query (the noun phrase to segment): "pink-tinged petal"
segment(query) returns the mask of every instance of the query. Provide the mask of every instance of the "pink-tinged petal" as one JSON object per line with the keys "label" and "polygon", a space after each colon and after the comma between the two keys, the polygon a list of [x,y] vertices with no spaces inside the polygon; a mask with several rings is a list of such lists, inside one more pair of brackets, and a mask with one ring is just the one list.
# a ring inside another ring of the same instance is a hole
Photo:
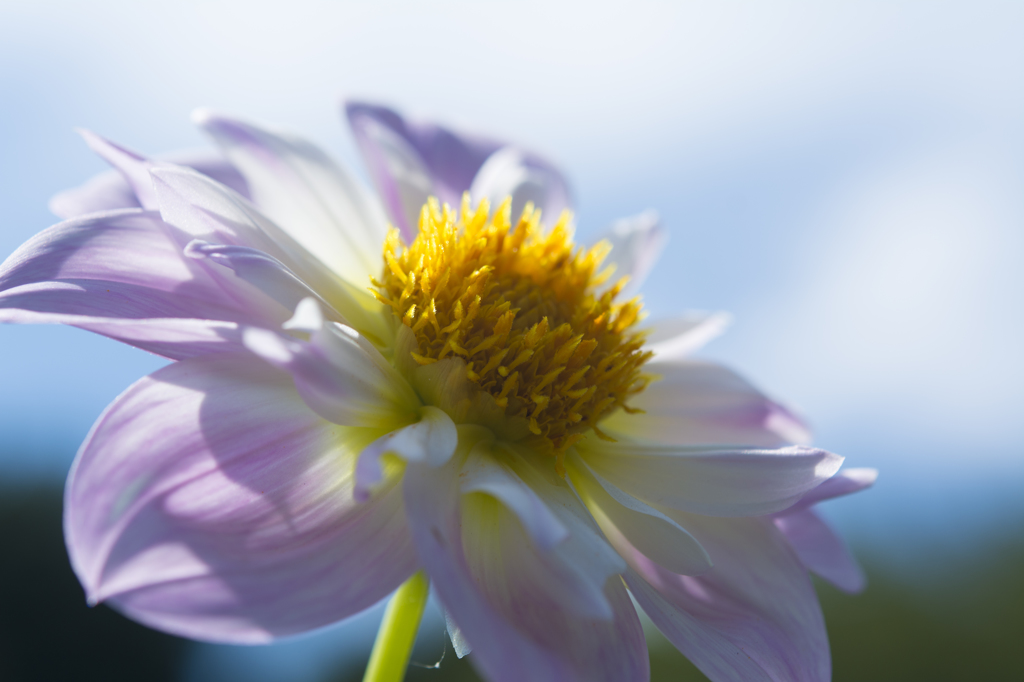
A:
{"label": "pink-tinged petal", "polygon": [[797,554],[804,566],[840,589],[850,593],[857,593],[864,589],[866,580],[862,570],[844,542],[827,523],[811,509],[804,509],[795,513],[788,513],[774,518],[774,523],[784,535]]}
{"label": "pink-tinged petal", "polygon": [[[492,497],[476,493],[462,497],[462,501],[489,502],[503,520],[500,544],[488,539],[479,523],[487,520],[460,510],[459,467],[474,443],[469,429],[460,429],[460,451],[446,466],[431,468],[413,463],[406,469],[404,488],[409,523],[422,561],[453,622],[473,649],[471,660],[489,680],[646,680],[648,675],[646,650],[641,629],[628,597],[617,578],[609,579],[604,593],[611,610],[611,619],[589,618],[571,614],[532,578],[546,572],[528,558],[538,552],[516,518]],[[467,525],[481,532],[472,544],[463,538]],[[493,571],[484,577],[479,573],[489,568]]]}
{"label": "pink-tinged petal", "polygon": [[712,516],[758,516],[774,513],[792,506],[805,494],[835,474],[843,461],[842,457],[823,450],[796,446],[772,450],[707,449],[672,446],[654,446],[623,442],[616,443],[594,442],[589,438],[579,444],[578,449],[583,458],[598,474],[611,481],[627,493],[652,505]]}
{"label": "pink-tinged petal", "polygon": [[329,268],[358,285],[379,274],[382,262],[380,252],[386,232],[386,220],[380,205],[359,183],[312,143],[293,135],[277,132],[200,109],[193,116],[195,122],[214,138],[227,156],[246,177],[254,202],[261,211],[312,253],[317,254]]}
{"label": "pink-tinged petal", "polygon": [[[51,199],[49,209],[63,220],[91,213],[124,208],[138,208],[142,206],[122,174],[115,169],[96,175],[81,186],[60,192]],[[242,175],[220,155],[208,150],[191,150],[158,157],[158,160],[192,168],[241,194],[249,198],[248,188]]]}
{"label": "pink-tinged petal", "polygon": [[835,475],[807,493],[798,503],[784,513],[795,513],[822,501],[855,493],[872,486],[878,477],[878,470],[871,468],[852,468],[841,470]]}
{"label": "pink-tinged petal", "polygon": [[354,330],[335,323],[326,323],[321,331],[311,337],[309,342],[265,329],[251,327],[243,330],[243,342],[248,349],[272,365],[291,374],[298,392],[313,411],[332,423],[350,426],[370,426],[393,429],[409,421],[419,408],[419,401],[406,382],[369,343]]}
{"label": "pink-tinged petal", "polygon": [[511,211],[514,220],[518,217],[528,202],[541,209],[547,224],[553,224],[563,211],[571,207],[570,193],[565,179],[555,167],[542,159],[511,146],[501,148],[490,155],[477,172],[469,191],[473,201],[488,199],[494,207],[507,197],[512,198]]}
{"label": "pink-tinged petal", "polygon": [[821,610],[806,571],[778,529],[767,519],[715,519],[665,510],[696,537],[709,552],[715,568],[700,577],[674,575],[633,548],[620,536],[611,538],[633,569],[624,576],[633,596],[662,633],[713,682],[827,682],[832,674],[829,647]]}
{"label": "pink-tinged petal", "polygon": [[390,216],[408,242],[415,235],[420,207],[426,197],[432,194],[453,206],[458,206],[463,193],[470,190],[490,159],[491,165],[479,180],[478,190],[488,193],[501,187],[513,190],[539,184],[546,203],[538,205],[549,218],[554,219],[571,204],[566,181],[557,168],[536,154],[522,151],[511,151],[498,155],[507,145],[494,140],[458,132],[433,124],[408,120],[389,108],[351,101],[346,106],[347,117],[372,178]]}
{"label": "pink-tinged petal", "polygon": [[[195,321],[186,325],[172,324],[176,340],[166,340],[176,346],[183,340],[178,333],[187,326],[198,331],[204,342],[211,338],[197,321],[202,319],[253,324],[279,324],[289,313],[249,285],[234,278],[219,279],[182,254],[167,226],[157,214],[139,209],[127,209],[70,220],[42,231],[24,244],[0,266],[0,315],[8,322],[64,322],[99,331],[98,324],[122,335],[114,337],[130,342],[131,328],[115,322],[108,325],[95,318],[127,319],[187,317]],[[159,330],[160,324],[149,324],[146,331],[133,337],[142,348],[177,358],[196,354],[185,350],[159,349],[143,341],[160,342],[151,335]],[[224,324],[211,322],[211,328],[224,329]]]}
{"label": "pink-tinged petal", "polygon": [[771,448],[793,443],[806,445],[810,440],[810,434],[805,424],[789,410],[766,396],[736,373],[720,365],[697,361],[661,362],[656,360],[645,365],[644,371],[660,377],[629,402],[630,406],[644,411],[635,415],[620,410],[601,423],[602,429],[639,440],[669,445],[692,446],[709,446],[726,445]]}
{"label": "pink-tinged petal", "polygon": [[705,572],[711,568],[711,559],[698,541],[676,522],[658,510],[626,494],[590,469],[575,453],[569,459],[569,473],[577,490],[602,529],[612,525],[646,556],[671,572],[686,575],[697,575]]}
{"label": "pink-tinged petal", "polygon": [[223,245],[248,247],[262,251],[281,263],[361,331],[374,334],[381,338],[387,333],[383,317],[375,312],[381,306],[367,292],[348,283],[268,218],[246,199],[200,174],[182,167],[160,166],[151,170],[162,217],[168,223],[180,230],[182,247],[194,239]]}
{"label": "pink-tinged petal", "polygon": [[504,464],[489,454],[473,449],[460,475],[460,490],[462,494],[481,493],[492,496],[510,510],[517,518],[532,541],[539,549],[548,550],[565,541],[569,535],[568,529],[532,489]]}
{"label": "pink-tinged petal", "polygon": [[81,448],[65,491],[65,534],[72,563],[92,602],[106,601],[141,622],[182,636],[226,642],[253,643],[306,631],[354,614],[384,597],[417,569],[397,486],[385,487],[367,504],[357,504],[352,495],[356,452],[378,436],[378,430],[339,427],[317,418],[295,393],[290,376],[247,354],[216,354],[175,363],[134,384],[106,410]]}
{"label": "pink-tinged petal", "polygon": [[731,322],[731,315],[723,312],[713,313],[694,312],[680,317],[659,320],[645,326],[651,329],[646,339],[645,350],[653,352],[658,362],[667,362],[681,360],[696,351],[721,334]]}
{"label": "pink-tinged petal", "polygon": [[616,221],[600,238],[613,246],[604,266],[615,265],[615,272],[603,286],[609,287],[623,277],[629,277],[629,281],[620,294],[626,300],[637,293],[660,256],[668,240],[668,232],[661,226],[658,214],[652,210]]}
{"label": "pink-tinged petal", "polygon": [[419,421],[387,434],[373,442],[361,452],[356,467],[355,497],[360,500],[368,499],[373,491],[384,479],[384,472],[380,460],[384,454],[394,455],[408,462],[424,463],[429,466],[441,466],[450,459],[458,444],[458,434],[455,424],[447,414],[436,407],[425,406],[420,409],[421,416]]}

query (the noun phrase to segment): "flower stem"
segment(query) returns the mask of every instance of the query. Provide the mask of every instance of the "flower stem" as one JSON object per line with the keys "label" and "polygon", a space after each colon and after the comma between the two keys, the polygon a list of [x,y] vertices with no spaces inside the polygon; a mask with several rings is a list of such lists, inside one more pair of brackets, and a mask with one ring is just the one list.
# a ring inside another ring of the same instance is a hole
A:
{"label": "flower stem", "polygon": [[405,674],[417,631],[429,592],[429,581],[423,571],[419,571],[401,585],[392,597],[387,607],[363,678],[363,682],[401,682]]}

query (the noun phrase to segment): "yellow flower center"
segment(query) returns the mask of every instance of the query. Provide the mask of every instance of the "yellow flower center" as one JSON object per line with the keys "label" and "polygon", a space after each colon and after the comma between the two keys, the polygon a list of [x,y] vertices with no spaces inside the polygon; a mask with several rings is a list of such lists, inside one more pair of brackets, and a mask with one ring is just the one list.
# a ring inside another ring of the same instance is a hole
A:
{"label": "yellow flower center", "polygon": [[599,292],[598,286],[610,276],[612,270],[597,271],[611,247],[604,241],[589,249],[574,249],[569,212],[565,212],[546,234],[540,224],[540,212],[528,204],[514,228],[510,220],[511,200],[506,198],[491,218],[486,200],[472,210],[467,194],[458,213],[432,199],[421,210],[418,235],[411,245],[403,245],[396,229],[390,232],[384,246],[385,271],[380,281],[374,280],[375,294],[414,333],[417,347],[411,357],[421,366],[456,357],[465,362],[467,378],[489,394],[508,417],[523,417],[541,450],[555,456],[559,471],[565,451],[591,428],[602,438],[597,422],[616,408],[628,409],[626,399],[643,390],[648,380],[639,370],[651,355],[641,350],[644,335],[633,328],[640,318],[641,304],[637,298],[623,303],[613,302],[627,278]]}

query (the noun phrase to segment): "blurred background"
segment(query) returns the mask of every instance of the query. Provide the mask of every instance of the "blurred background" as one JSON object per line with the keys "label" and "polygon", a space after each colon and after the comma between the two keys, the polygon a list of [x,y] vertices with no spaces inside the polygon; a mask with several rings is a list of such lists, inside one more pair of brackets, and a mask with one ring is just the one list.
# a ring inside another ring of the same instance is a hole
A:
{"label": "blurred background", "polygon": [[[645,302],[654,317],[692,309],[731,311],[735,324],[701,354],[730,364],[808,416],[821,446],[846,456],[848,465],[881,469],[876,488],[823,508],[863,559],[871,584],[854,598],[820,585],[838,680],[1024,680],[1019,648],[1024,632],[1024,43],[1024,4],[1011,2],[745,3],[704,2],[366,2],[16,2],[0,0],[0,260],[55,219],[46,209],[49,197],[105,168],[72,130],[82,126],[151,155],[208,144],[188,122],[191,109],[205,106],[299,131],[364,175],[338,108],[344,96],[381,101],[410,113],[517,141],[559,162],[574,184],[580,238],[592,238],[617,217],[656,208],[672,237],[645,289]],[[359,680],[382,609],[307,637],[260,649],[197,644],[145,630],[103,606],[89,609],[67,562],[60,529],[61,486],[77,447],[102,409],[132,381],[164,364],[159,358],[71,328],[4,326],[0,339],[0,680]],[[468,666],[454,659],[435,609],[424,622],[410,680],[472,679]],[[654,679],[703,679],[652,631]]]}

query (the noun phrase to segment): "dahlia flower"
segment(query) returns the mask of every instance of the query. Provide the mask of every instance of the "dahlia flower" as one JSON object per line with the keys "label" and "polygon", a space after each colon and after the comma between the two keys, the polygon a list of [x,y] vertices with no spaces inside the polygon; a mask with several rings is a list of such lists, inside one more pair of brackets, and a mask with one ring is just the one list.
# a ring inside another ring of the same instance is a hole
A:
{"label": "dahlia flower", "polygon": [[589,249],[574,246],[567,185],[554,165],[519,147],[407,120],[385,108],[353,103],[346,111],[378,194],[371,193],[315,146],[300,138],[208,112],[195,117],[224,155],[151,160],[87,132],[85,142],[117,170],[56,197],[51,208],[65,220],[30,239],[0,266],[0,322],[69,324],[117,339],[175,361],[128,388],[98,419],[76,457],[65,490],[65,534],[71,561],[91,603],[105,602],[142,623],[177,635],[220,642],[257,643],[308,631],[349,617],[405,587],[378,644],[378,678],[401,676],[429,583],[444,607],[452,643],[489,680],[645,680],[649,675],[647,650],[634,599],[665,636],[713,680],[828,680],[829,644],[808,569],[848,591],[862,587],[862,575],[841,541],[813,511],[814,503],[870,486],[874,470],[840,470],[841,456],[807,446],[808,431],[799,418],[726,368],[687,356],[724,327],[724,315],[691,315],[649,324],[634,293],[658,255],[665,235],[652,213],[621,221]]}

